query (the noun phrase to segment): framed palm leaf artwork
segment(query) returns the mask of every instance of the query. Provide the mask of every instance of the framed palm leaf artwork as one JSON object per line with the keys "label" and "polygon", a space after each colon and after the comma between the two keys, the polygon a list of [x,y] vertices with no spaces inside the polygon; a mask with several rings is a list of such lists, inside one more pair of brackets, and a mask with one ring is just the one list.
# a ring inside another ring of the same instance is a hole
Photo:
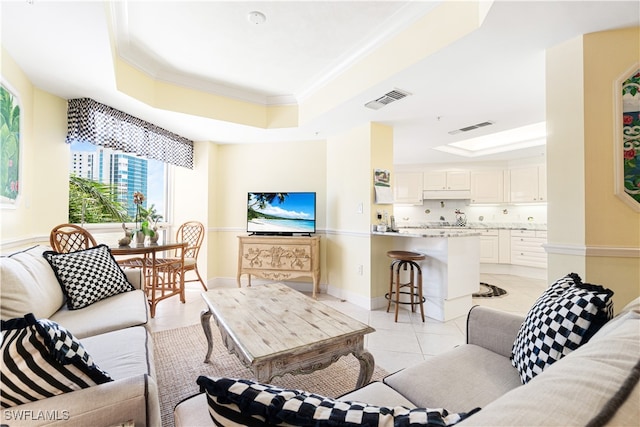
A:
{"label": "framed palm leaf artwork", "polygon": [[0,198],[2,206],[14,206],[19,195],[20,182],[20,106],[18,98],[3,82],[0,86]]}

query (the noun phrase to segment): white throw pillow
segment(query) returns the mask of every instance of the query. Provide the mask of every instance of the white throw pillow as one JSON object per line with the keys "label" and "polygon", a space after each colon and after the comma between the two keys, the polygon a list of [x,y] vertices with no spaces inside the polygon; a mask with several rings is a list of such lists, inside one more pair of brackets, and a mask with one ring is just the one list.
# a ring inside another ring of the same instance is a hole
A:
{"label": "white throw pillow", "polygon": [[49,318],[63,306],[65,298],[61,288],[50,266],[41,254],[52,249],[47,246],[37,246],[6,256],[0,257],[0,319],[5,320],[22,317],[28,313],[33,313],[38,318]]}

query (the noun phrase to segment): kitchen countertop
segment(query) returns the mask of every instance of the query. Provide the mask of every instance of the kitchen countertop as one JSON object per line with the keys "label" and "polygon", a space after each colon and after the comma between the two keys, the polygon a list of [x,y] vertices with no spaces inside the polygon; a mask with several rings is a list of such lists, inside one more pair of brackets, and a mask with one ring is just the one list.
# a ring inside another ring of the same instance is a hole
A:
{"label": "kitchen countertop", "polygon": [[372,232],[372,235],[406,237],[442,238],[446,237],[448,238],[476,236],[481,236],[482,233],[476,230],[466,229],[462,227],[456,227],[458,228],[442,229],[429,229],[423,228],[407,229],[405,228],[397,232]]}
{"label": "kitchen countertop", "polygon": [[439,222],[434,222],[415,224],[398,224],[398,229],[444,229],[467,230],[484,230],[491,229],[524,230],[547,231],[547,223],[534,223],[526,222],[510,223],[488,222],[468,222],[466,226],[457,226],[453,223],[444,221]]}

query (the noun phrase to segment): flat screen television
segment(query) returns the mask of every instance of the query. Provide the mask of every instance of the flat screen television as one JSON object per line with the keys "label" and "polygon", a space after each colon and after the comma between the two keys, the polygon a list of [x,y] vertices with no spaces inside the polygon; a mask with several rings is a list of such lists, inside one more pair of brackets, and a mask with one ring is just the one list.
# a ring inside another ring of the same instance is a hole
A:
{"label": "flat screen television", "polygon": [[298,234],[309,235],[316,232],[316,192],[265,193],[249,192],[247,198],[247,232],[260,235],[291,235]]}

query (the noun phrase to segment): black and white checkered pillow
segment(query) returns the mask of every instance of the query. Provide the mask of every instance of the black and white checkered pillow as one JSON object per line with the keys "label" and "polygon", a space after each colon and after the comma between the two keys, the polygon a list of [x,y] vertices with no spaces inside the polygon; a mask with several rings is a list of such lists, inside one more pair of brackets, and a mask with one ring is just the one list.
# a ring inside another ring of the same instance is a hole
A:
{"label": "black and white checkered pillow", "polygon": [[247,425],[254,426],[290,426],[277,417],[278,408],[287,400],[303,391],[285,389],[271,385],[257,383],[250,380],[201,376],[196,381],[202,391],[206,393],[210,416],[217,426],[243,426]]}
{"label": "black and white checkered pillow", "polygon": [[534,304],[534,307],[542,302],[547,301],[552,301],[556,299],[564,293],[568,289],[572,286],[582,282],[582,281],[579,275],[575,273],[571,273],[557,280],[545,290],[542,294]]}
{"label": "black and white checkered pillow", "polygon": [[415,408],[411,409],[401,406],[390,407],[370,405],[362,402],[344,402],[312,394],[298,394],[285,402],[278,414],[279,418],[295,426],[322,426],[353,427],[357,426],[400,427],[427,426],[434,427],[451,426],[479,410],[479,408],[468,413],[450,414],[444,409]]}
{"label": "black and white checkered pillow", "polygon": [[517,369],[524,385],[547,367],[588,341],[613,315],[612,291],[597,285],[584,284],[576,273],[571,273],[556,282],[544,292],[529,311],[519,331],[513,346],[511,361],[513,366]]}
{"label": "black and white checkered pillow", "polygon": [[197,382],[206,394],[211,418],[216,425],[225,426],[243,425],[260,426],[318,426],[349,427],[362,426],[377,427],[450,426],[478,411],[478,409],[466,413],[450,414],[445,409],[434,409],[420,408],[410,409],[401,406],[393,407],[381,407],[358,402],[344,402],[304,391],[284,389],[271,385],[257,383],[250,380],[200,376]]}
{"label": "black and white checkered pillow", "polygon": [[2,350],[3,362],[0,366],[0,401],[3,409],[111,381],[110,376],[98,367],[79,341],[68,331],[56,323],[46,319],[37,320],[31,313],[22,318],[1,322],[2,340],[0,346]]}
{"label": "black and white checkered pillow", "polygon": [[111,296],[124,292],[134,290],[133,286],[129,283],[124,273],[113,257],[108,247],[104,244],[88,249],[64,254],[51,251],[47,251],[42,254],[52,267],[55,274],[67,298],[67,305],[69,309],[79,309]]}

